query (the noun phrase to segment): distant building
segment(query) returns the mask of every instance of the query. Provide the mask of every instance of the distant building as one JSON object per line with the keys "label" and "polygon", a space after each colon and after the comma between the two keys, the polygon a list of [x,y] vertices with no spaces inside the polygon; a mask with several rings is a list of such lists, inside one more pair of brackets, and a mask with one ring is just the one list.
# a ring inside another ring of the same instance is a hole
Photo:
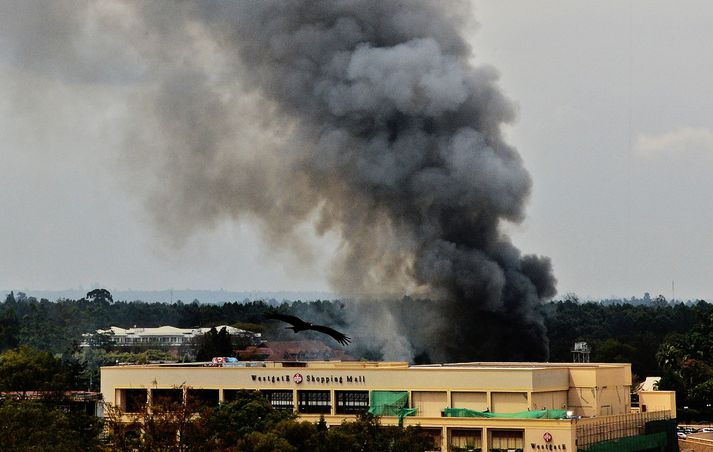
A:
{"label": "distant building", "polygon": [[[86,347],[108,345],[115,347],[136,347],[166,349],[176,348],[192,345],[196,338],[208,332],[212,328],[179,328],[171,326],[162,326],[153,328],[135,327],[126,329],[112,325],[109,329],[100,329],[93,333],[83,334],[84,340],[81,345]],[[250,343],[257,344],[261,341],[261,334],[225,325],[219,325],[214,328],[219,332],[223,327],[234,338],[247,339]]]}

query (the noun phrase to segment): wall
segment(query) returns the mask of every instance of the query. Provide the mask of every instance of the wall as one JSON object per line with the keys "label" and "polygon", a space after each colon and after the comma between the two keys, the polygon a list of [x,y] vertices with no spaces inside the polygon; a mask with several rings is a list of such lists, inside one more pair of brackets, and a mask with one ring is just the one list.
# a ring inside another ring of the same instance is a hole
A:
{"label": "wall", "polygon": [[531,410],[553,409],[567,409],[568,399],[568,391],[554,391],[550,392],[532,393],[531,399],[532,403]]}
{"label": "wall", "polygon": [[640,410],[643,411],[645,406],[647,411],[670,411],[673,418],[677,415],[676,410],[675,391],[639,391],[639,402]]}
{"label": "wall", "polygon": [[492,404],[491,411],[498,413],[514,413],[528,410],[528,397],[526,393],[521,392],[505,393],[493,392],[491,395],[491,402]]}
{"label": "wall", "polygon": [[452,392],[451,395],[452,400],[451,407],[456,408],[465,408],[477,411],[484,411],[488,409],[487,396],[485,392]]}
{"label": "wall", "polygon": [[616,386],[607,386],[598,388],[597,400],[599,408],[598,411],[598,415],[612,415],[621,413],[622,411],[625,413],[630,411],[630,396],[629,387],[614,385]]}
{"label": "wall", "polygon": [[412,399],[412,407],[417,408],[417,416],[439,417],[441,416],[441,412],[447,405],[447,394],[445,391],[441,392],[435,392],[413,391],[411,395]]}

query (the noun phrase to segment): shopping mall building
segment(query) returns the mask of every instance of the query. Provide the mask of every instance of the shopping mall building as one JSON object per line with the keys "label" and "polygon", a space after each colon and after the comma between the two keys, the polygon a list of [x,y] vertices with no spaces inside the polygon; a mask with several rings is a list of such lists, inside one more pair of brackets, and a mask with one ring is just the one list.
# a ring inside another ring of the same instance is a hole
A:
{"label": "shopping mall building", "polygon": [[379,415],[383,424],[419,425],[433,435],[440,450],[570,450],[602,451],[607,450],[668,450],[676,416],[674,392],[664,391],[639,392],[639,408],[631,407],[631,369],[629,364],[563,363],[462,363],[427,365],[412,365],[402,362],[349,362],[314,361],[310,362],[240,362],[220,367],[191,364],[132,365],[101,368],[101,389],[105,402],[117,405],[127,412],[136,412],[156,398],[215,405],[232,399],[240,389],[260,390],[275,408],[294,410],[304,419],[316,421],[322,415],[330,426],[368,410]]}

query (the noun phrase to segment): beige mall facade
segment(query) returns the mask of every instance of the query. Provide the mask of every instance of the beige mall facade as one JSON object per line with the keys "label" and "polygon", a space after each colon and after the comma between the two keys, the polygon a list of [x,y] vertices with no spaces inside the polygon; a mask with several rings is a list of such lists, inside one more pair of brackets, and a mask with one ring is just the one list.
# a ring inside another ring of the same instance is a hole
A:
{"label": "beige mall facade", "polygon": [[[101,369],[101,389],[105,402],[121,407],[126,412],[138,411],[144,404],[157,397],[172,397],[178,400],[212,404],[229,401],[236,391],[244,389],[261,390],[276,408],[295,410],[303,419],[316,421],[322,414],[329,425],[336,425],[367,409],[379,393],[403,393],[408,408],[416,408],[415,414],[403,418],[403,425],[420,425],[431,433],[442,450],[565,450],[574,451],[605,441],[643,434],[642,426],[649,420],[675,418],[675,400],[672,393],[664,391],[640,393],[641,413],[632,413],[630,393],[632,384],[630,364],[461,363],[415,366],[400,362],[242,362],[228,367],[211,367],[183,364],[140,365],[105,367]],[[445,417],[443,411],[449,408],[463,408],[480,412],[505,414],[551,410],[568,410],[568,415],[555,419],[468,417]],[[382,416],[382,424],[396,424],[400,420],[395,416]]]}

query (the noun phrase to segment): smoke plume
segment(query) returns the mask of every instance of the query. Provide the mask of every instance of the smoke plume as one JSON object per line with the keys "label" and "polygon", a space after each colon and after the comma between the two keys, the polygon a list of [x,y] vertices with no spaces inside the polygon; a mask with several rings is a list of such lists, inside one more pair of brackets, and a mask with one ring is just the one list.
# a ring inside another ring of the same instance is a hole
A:
{"label": "smoke plume", "polygon": [[[532,182],[516,150],[503,141],[500,125],[514,120],[514,108],[497,87],[496,70],[471,64],[473,52],[461,33],[471,25],[468,3],[455,1],[335,0],[323,1],[228,1],[119,3],[108,1],[92,2],[82,13],[54,6],[52,29],[61,29],[63,16],[73,36],[56,41],[49,70],[63,72],[57,65],[87,57],[111,59],[114,72],[95,62],[92,72],[66,71],[66,78],[141,85],[141,95],[128,96],[132,116],[125,160],[144,176],[140,187],[161,228],[179,239],[194,230],[229,218],[258,221],[268,241],[279,247],[290,247],[308,258],[310,251],[300,240],[299,225],[312,224],[319,233],[334,232],[341,242],[330,278],[337,291],[363,299],[350,305],[351,334],[389,358],[448,360],[547,358],[547,342],[539,305],[556,291],[548,258],[523,255],[500,230],[502,222],[521,222]],[[20,55],[37,54],[29,36]],[[95,46],[114,50],[112,59]],[[405,294],[428,301],[400,299]]]}

